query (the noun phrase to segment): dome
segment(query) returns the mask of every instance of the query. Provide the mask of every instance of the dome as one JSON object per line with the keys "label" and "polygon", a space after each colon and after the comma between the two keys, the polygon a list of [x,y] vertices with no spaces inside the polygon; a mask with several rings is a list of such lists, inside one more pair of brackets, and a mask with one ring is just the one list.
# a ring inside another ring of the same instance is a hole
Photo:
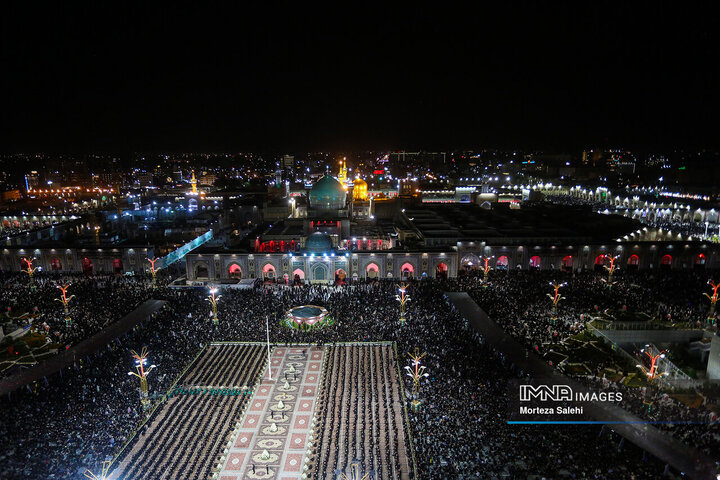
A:
{"label": "dome", "polygon": [[367,192],[368,184],[363,180],[358,178],[353,181],[353,198],[356,200],[367,200]]}
{"label": "dome", "polygon": [[311,208],[329,210],[338,210],[345,207],[346,199],[346,193],[340,182],[331,176],[325,175],[311,189],[309,197]]}
{"label": "dome", "polygon": [[327,252],[333,249],[332,239],[326,234],[321,232],[316,232],[307,237],[305,244],[305,249],[312,253],[322,253]]}

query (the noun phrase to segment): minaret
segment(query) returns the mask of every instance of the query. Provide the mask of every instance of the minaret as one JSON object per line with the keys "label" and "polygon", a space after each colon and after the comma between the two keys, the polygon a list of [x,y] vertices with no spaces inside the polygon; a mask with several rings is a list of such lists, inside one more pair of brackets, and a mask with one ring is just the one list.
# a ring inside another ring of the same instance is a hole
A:
{"label": "minaret", "polygon": [[347,188],[347,169],[346,165],[345,156],[343,159],[342,166],[339,172],[338,176],[338,180],[341,184],[343,187]]}
{"label": "minaret", "polygon": [[192,170],[192,176],[190,181],[192,188],[192,194],[197,195],[197,181],[194,172],[194,170]]}

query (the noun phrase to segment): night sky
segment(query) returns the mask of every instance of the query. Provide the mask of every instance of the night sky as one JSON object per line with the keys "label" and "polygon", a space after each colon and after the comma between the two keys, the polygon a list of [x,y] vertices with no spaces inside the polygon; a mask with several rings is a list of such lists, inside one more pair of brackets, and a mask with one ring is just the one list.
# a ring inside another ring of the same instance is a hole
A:
{"label": "night sky", "polygon": [[79,7],[68,1],[46,5],[28,2],[0,5],[2,48],[0,75],[2,86],[0,149],[7,152],[168,151],[324,150],[506,148],[573,149],[591,146],[642,148],[714,148],[718,146],[719,71],[717,18],[711,11],[676,2],[633,3],[632,7],[599,2],[581,7],[553,2],[448,10],[413,5],[350,10],[310,8],[310,2],[296,2],[291,8],[275,3],[265,11],[147,5],[148,1],[112,8],[99,2]]}

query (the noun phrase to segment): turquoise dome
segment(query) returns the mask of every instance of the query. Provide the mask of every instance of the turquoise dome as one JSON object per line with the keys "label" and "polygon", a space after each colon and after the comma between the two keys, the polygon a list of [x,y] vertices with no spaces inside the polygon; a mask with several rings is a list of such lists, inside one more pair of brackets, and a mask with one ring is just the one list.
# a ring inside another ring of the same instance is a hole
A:
{"label": "turquoise dome", "polygon": [[307,237],[305,244],[305,250],[312,253],[322,253],[327,252],[333,249],[332,239],[326,234],[321,232],[316,232]]}
{"label": "turquoise dome", "polygon": [[340,182],[331,176],[325,175],[312,187],[309,195],[309,199],[311,208],[326,210],[338,210],[344,208],[346,203],[346,193]]}

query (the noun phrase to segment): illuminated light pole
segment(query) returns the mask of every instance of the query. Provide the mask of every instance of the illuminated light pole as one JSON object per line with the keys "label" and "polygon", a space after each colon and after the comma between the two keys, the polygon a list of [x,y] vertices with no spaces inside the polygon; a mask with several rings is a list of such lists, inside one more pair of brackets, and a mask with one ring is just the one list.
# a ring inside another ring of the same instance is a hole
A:
{"label": "illuminated light pole", "polygon": [[155,264],[158,260],[157,258],[149,259],[151,258],[146,258],[146,260],[150,262],[151,266],[151,271],[153,284],[153,288],[157,287],[156,286],[156,271]]}
{"label": "illuminated light pole", "polygon": [[552,301],[552,314],[553,318],[556,317],[557,311],[557,307],[560,301],[565,299],[566,297],[561,296],[559,293],[559,289],[567,285],[567,282],[565,282],[558,284],[554,282],[550,282],[550,284],[554,290],[554,294],[546,294]]}
{"label": "illuminated light pole", "polygon": [[649,357],[651,362],[650,369],[646,372],[648,376],[652,381],[657,375],[657,369],[659,366],[658,360],[666,358],[666,351],[664,350],[654,355],[650,350],[650,345],[646,345],[645,348],[641,349],[641,353],[643,353]]}
{"label": "illuminated light pole", "polygon": [[400,312],[400,318],[399,322],[401,326],[405,324],[406,320],[405,315],[405,306],[407,301],[410,300],[410,296],[406,294],[407,288],[407,284],[402,284],[397,288],[400,294],[395,297],[399,301],[401,309]]}
{"label": "illuminated light pole", "polygon": [[713,294],[711,295],[708,293],[704,293],[705,296],[709,298],[711,302],[710,309],[708,316],[708,321],[712,323],[713,319],[716,309],[716,304],[718,297],[718,290],[720,287],[720,283],[716,283],[712,280],[708,280],[708,285],[710,285],[713,290]]}
{"label": "illuminated light pole", "polygon": [[26,258],[28,257],[23,257],[20,261],[25,263],[27,267],[27,269],[23,271],[29,275],[30,283],[32,284],[33,279],[35,271],[37,271],[39,267],[32,267],[32,263],[37,259],[34,257],[31,259]]}
{"label": "illuminated light pole", "polygon": [[411,360],[411,366],[406,366],[404,367],[408,376],[413,379],[413,399],[411,402],[411,407],[413,411],[419,410],[420,403],[421,403],[418,397],[419,384],[422,379],[429,377],[429,373],[425,373],[425,366],[421,365],[421,360],[427,353],[419,354],[419,348],[416,347],[414,355],[409,353],[408,354]]}
{"label": "illuminated light pole", "polygon": [[619,258],[619,256],[610,257],[609,255],[605,255],[605,259],[610,259],[610,266],[604,265],[604,267],[608,272],[607,284],[611,287],[613,283],[613,276],[616,268],[615,263]]}
{"label": "illuminated light pole", "polygon": [[360,469],[361,465],[360,460],[354,460],[350,466],[350,470],[349,475],[340,470],[339,469],[335,471],[335,480],[373,480],[376,478],[375,473],[373,470],[363,474]]}
{"label": "illuminated light pole", "polygon": [[217,306],[217,302],[223,295],[216,296],[218,289],[214,287],[210,289],[210,294],[207,300],[210,302],[212,311],[211,315],[213,323],[217,326],[219,323],[217,313],[218,311]]}
{"label": "illuminated light pole", "polygon": [[147,358],[148,352],[147,347],[143,347],[140,354],[133,350],[131,350],[132,357],[135,359],[135,364],[136,372],[128,372],[128,375],[134,375],[140,379],[140,387],[141,401],[144,408],[147,408],[148,404],[148,386],[147,375],[157,366],[151,365],[146,371],[145,367],[147,363]]}
{"label": "illuminated light pole", "polygon": [[487,282],[489,273],[492,269],[493,268],[489,266],[489,261],[494,257],[490,256],[492,257],[483,257],[482,259],[484,263],[483,271],[484,275],[484,282]]}
{"label": "illuminated light pole", "polygon": [[66,295],[67,291],[71,285],[70,283],[64,286],[57,285],[57,288],[61,289],[62,295],[60,298],[56,298],[55,301],[58,301],[62,303],[64,307],[64,312],[66,316],[65,320],[67,326],[70,326],[72,322],[69,313],[68,303],[76,296],[74,295],[68,296]]}
{"label": "illuminated light pole", "polygon": [[92,480],[109,480],[109,471],[112,461],[103,461],[100,476],[96,476],[93,472],[88,469],[85,469],[84,476]]}

